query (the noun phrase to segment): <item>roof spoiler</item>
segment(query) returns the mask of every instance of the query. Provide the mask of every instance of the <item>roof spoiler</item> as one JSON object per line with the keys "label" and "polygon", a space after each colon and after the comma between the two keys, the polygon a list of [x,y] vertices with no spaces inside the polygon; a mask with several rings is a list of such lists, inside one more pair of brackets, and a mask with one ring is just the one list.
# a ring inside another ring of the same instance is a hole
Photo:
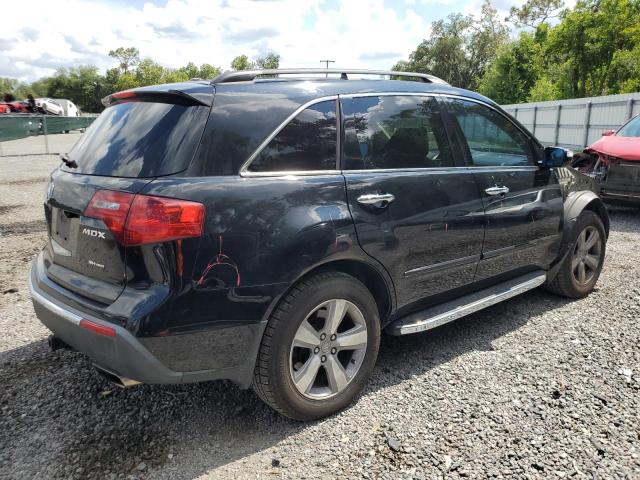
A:
{"label": "roof spoiler", "polygon": [[257,78],[263,76],[296,75],[303,75],[328,74],[339,75],[342,80],[348,80],[348,74],[361,75],[374,75],[395,77],[412,78],[422,82],[428,83],[448,85],[448,83],[438,77],[428,74],[413,72],[405,72],[389,70],[343,69],[301,68],[297,69],[269,69],[257,70],[235,71],[227,71],[216,77],[212,81],[212,83],[226,83],[248,81],[253,81]]}
{"label": "roof spoiler", "polygon": [[120,103],[136,101],[142,101],[174,104],[188,106],[205,106],[210,107],[212,104],[213,95],[207,94],[191,94],[178,90],[142,90],[133,89],[117,92],[107,96],[102,99],[102,104],[107,107]]}

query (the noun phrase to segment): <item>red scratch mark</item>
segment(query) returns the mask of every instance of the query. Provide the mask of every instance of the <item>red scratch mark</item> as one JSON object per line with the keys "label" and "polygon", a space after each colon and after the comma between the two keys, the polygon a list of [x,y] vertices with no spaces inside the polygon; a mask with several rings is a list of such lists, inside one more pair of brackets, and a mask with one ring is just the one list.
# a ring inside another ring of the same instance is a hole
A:
{"label": "red scratch mark", "polygon": [[208,263],[203,272],[197,283],[199,285],[203,285],[205,281],[207,274],[214,268],[218,266],[228,266],[234,269],[236,274],[236,286],[239,287],[241,280],[240,274],[238,268],[234,262],[226,255],[222,251],[223,236],[221,234],[219,237],[219,253],[215,256],[213,260]]}

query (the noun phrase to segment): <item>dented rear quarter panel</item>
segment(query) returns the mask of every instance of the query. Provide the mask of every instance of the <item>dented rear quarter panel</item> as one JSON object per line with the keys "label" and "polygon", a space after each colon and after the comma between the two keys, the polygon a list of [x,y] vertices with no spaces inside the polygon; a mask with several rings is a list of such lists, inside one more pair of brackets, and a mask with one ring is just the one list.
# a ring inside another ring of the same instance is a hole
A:
{"label": "dented rear quarter panel", "polygon": [[571,232],[579,215],[587,208],[595,209],[597,213],[601,216],[607,235],[609,231],[609,220],[607,212],[603,202],[599,195],[600,189],[595,179],[583,174],[572,168],[568,167],[561,167],[556,169],[556,173],[563,192],[564,199],[563,236],[563,240],[559,255],[560,259],[566,253],[571,244]]}
{"label": "dented rear quarter panel", "polygon": [[206,207],[205,229],[197,251],[184,256],[185,273],[190,272],[190,278],[184,278],[180,291],[175,291],[169,304],[157,314],[148,336],[164,329],[168,333],[185,332],[225,325],[243,325],[265,321],[278,299],[293,282],[314,268],[335,260],[357,260],[371,264],[376,262],[361,250],[357,242],[354,226],[347,204],[344,178],[341,174],[312,176],[256,177],[244,178],[239,176],[191,177],[157,179],[148,185],[143,193],[202,202]]}

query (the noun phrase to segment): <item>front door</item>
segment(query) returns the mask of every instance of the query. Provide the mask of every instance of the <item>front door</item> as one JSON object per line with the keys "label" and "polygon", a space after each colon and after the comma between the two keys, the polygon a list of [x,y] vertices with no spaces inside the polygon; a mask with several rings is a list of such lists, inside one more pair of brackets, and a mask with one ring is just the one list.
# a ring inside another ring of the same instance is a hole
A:
{"label": "front door", "polygon": [[418,300],[471,283],[480,257],[483,238],[483,207],[474,174],[462,166],[461,149],[451,148],[436,99],[431,96],[407,95],[341,97],[344,125],[344,151],[342,168],[347,184],[348,200],[360,244],[365,251],[384,265],[393,279],[396,287],[398,307],[402,308]]}
{"label": "front door", "polygon": [[542,168],[537,165],[536,147],[514,122],[497,110],[478,102],[452,98],[447,101],[453,131],[452,136],[459,138],[465,151],[468,163],[476,178],[485,208],[486,228],[481,260],[474,280],[478,281],[504,274],[513,274],[539,268],[546,269],[555,258],[560,245],[563,202],[561,190],[554,172],[547,168]]}

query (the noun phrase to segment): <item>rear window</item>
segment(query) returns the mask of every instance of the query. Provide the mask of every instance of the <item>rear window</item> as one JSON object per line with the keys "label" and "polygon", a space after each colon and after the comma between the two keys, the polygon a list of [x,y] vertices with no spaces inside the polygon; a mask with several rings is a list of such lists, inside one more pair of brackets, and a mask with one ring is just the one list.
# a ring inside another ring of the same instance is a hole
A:
{"label": "rear window", "polygon": [[188,167],[198,145],[210,108],[202,106],[187,106],[164,103],[138,102],[127,102],[108,107],[93,123],[69,153],[69,159],[77,163],[77,169],[63,166],[63,170],[76,173],[105,176],[146,178],[167,175],[181,171]]}
{"label": "rear window", "polygon": [[336,170],[337,148],[336,100],[329,100],[312,105],[300,113],[276,135],[251,163],[249,170],[254,172],[307,171]]}

